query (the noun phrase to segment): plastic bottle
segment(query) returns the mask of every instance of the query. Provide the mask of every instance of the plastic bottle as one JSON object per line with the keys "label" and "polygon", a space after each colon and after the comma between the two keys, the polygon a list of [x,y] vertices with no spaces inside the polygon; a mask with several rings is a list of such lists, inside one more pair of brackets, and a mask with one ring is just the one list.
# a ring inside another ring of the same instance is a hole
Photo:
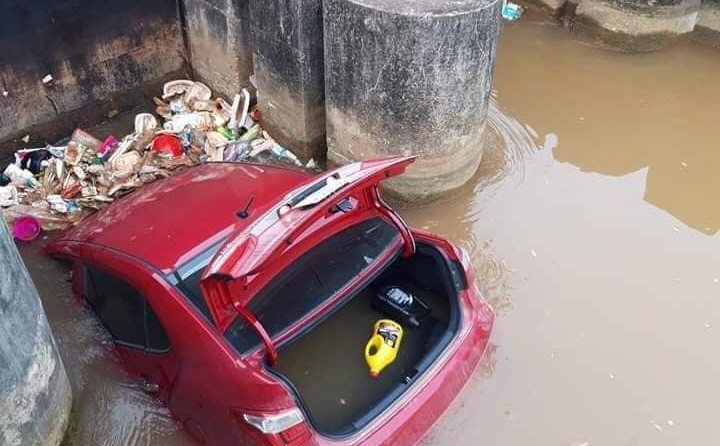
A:
{"label": "plastic bottle", "polygon": [[10,179],[13,184],[20,186],[24,186],[32,188],[37,188],[39,184],[32,173],[28,170],[22,169],[14,164],[9,164],[3,173]]}
{"label": "plastic bottle", "polygon": [[376,322],[374,326],[373,333],[365,348],[365,358],[370,370],[369,373],[370,377],[374,379],[378,377],[382,370],[395,360],[403,337],[403,328],[397,323],[389,319],[381,319]]}

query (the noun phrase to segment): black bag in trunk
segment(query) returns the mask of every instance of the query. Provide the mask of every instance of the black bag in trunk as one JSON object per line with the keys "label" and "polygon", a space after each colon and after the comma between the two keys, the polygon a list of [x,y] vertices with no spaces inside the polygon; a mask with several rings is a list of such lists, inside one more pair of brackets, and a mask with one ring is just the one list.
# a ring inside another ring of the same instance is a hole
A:
{"label": "black bag in trunk", "polygon": [[397,285],[390,285],[381,288],[372,301],[372,307],[377,311],[382,313],[406,326],[416,328],[420,326],[423,320],[430,312],[430,308],[417,296]]}

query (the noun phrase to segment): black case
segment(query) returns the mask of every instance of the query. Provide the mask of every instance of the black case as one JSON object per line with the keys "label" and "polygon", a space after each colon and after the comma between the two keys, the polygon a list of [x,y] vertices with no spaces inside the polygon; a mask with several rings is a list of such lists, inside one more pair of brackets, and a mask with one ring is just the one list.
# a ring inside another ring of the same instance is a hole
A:
{"label": "black case", "polygon": [[415,327],[419,327],[424,319],[430,312],[430,308],[416,295],[411,293],[402,287],[397,285],[389,285],[380,289],[372,301],[372,307],[377,311],[382,313],[406,326]]}

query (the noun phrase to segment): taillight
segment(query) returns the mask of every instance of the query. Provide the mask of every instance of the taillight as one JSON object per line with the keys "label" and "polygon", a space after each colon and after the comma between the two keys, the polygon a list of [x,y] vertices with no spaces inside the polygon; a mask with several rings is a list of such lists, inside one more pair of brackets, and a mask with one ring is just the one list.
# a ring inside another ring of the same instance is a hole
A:
{"label": "taillight", "polygon": [[249,411],[234,407],[231,411],[237,420],[242,424],[253,444],[261,444],[271,446],[306,446],[317,445],[312,439],[312,432],[302,413],[298,408],[277,412],[259,412]]}
{"label": "taillight", "polygon": [[243,419],[249,424],[266,434],[277,434],[287,430],[303,422],[304,418],[298,408],[277,414],[259,416],[245,413],[242,414]]}

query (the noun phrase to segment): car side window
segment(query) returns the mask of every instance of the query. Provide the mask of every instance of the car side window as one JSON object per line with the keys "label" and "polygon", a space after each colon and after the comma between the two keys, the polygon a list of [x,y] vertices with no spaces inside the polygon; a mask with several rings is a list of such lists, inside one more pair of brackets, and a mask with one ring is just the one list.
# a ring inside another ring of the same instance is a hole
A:
{"label": "car side window", "polygon": [[89,304],[117,343],[126,346],[150,351],[159,352],[167,351],[170,346],[169,340],[157,316],[143,295],[129,284],[115,276],[96,268],[86,267],[85,272],[85,296]]}

